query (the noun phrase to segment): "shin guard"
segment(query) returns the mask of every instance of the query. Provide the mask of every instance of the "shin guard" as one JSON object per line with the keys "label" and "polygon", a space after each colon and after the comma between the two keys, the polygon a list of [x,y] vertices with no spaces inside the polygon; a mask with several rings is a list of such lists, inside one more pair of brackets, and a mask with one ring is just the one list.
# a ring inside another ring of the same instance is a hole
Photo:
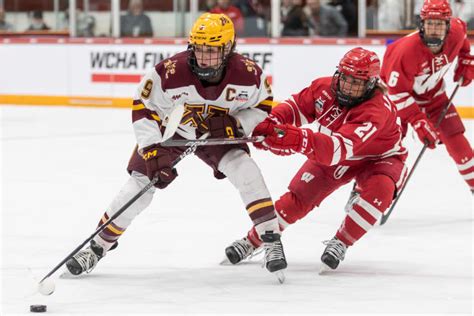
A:
{"label": "shin guard", "polygon": [[362,192],[353,205],[336,234],[336,238],[344,242],[347,246],[351,246],[365,234],[380,219],[384,212],[391,204],[395,189],[395,185],[392,179],[384,175],[374,175],[359,183]]}
{"label": "shin guard", "polygon": [[452,157],[456,164],[459,172],[469,187],[471,191],[474,191],[474,163],[473,152],[472,148],[463,133],[462,133],[451,136],[442,139],[450,156]]}

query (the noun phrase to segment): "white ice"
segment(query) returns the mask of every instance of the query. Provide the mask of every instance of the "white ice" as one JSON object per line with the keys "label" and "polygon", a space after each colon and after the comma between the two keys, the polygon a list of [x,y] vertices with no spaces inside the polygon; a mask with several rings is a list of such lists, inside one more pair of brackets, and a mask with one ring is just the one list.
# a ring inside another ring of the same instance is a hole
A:
{"label": "white ice", "polygon": [[[285,232],[283,239],[289,266],[286,272],[286,283],[282,285],[256,261],[235,266],[219,266],[227,245],[244,235],[251,224],[237,193],[226,180],[215,180],[210,169],[195,157],[187,157],[179,166],[179,177],[167,190],[157,193],[151,206],[138,217],[120,240],[120,246],[104,258],[92,273],[78,279],[56,279],[56,292],[48,298],[34,293],[36,283],[79,244],[92,234],[106,207],[128,177],[125,168],[134,144],[130,111],[113,109],[78,109],[55,107],[1,107],[2,206],[1,211],[1,315],[28,315],[30,304],[48,304],[48,314],[59,315],[220,314],[363,314],[473,314],[473,210],[472,195],[443,147],[426,153],[388,223],[371,231],[348,251],[345,260],[336,271],[318,276],[323,240],[333,237],[345,214],[343,210],[351,186],[342,188],[306,217]],[[274,198],[280,197],[304,157],[283,158],[252,150],[253,155],[261,167]],[[406,145],[411,150],[410,165],[422,146],[409,136]],[[466,121],[468,138],[473,145],[473,121]]]}

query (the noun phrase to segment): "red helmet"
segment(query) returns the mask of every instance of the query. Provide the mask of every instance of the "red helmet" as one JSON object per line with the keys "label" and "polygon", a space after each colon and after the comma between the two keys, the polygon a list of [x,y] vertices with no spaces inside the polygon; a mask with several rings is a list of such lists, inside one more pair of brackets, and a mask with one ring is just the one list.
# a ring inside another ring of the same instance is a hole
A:
{"label": "red helmet", "polygon": [[[332,84],[332,89],[336,95],[339,104],[349,108],[361,103],[371,97],[379,79],[380,69],[380,61],[377,55],[373,52],[359,47],[357,47],[352,49],[344,55],[339,64],[336,72],[333,77]],[[363,89],[359,97],[355,97],[345,93],[340,89],[340,82],[342,84],[347,83],[347,77],[351,77],[365,81]]]}
{"label": "red helmet", "polygon": [[420,14],[421,20],[430,19],[439,19],[449,21],[451,17],[452,13],[449,2],[448,0],[425,0],[422,8]]}
{"label": "red helmet", "polygon": [[368,80],[374,78],[378,78],[380,73],[380,61],[378,57],[374,52],[364,49],[360,47],[356,47],[347,52],[341,60],[338,68],[339,72],[345,74],[345,75],[364,80]]}

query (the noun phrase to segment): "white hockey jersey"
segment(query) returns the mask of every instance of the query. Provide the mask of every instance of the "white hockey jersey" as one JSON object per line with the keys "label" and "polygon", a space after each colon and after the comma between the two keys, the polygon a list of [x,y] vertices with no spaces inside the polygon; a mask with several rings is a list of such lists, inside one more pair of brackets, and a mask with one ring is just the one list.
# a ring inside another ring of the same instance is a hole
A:
{"label": "white hockey jersey", "polygon": [[244,135],[250,135],[256,125],[264,119],[271,110],[273,100],[271,88],[258,65],[253,61],[248,59],[234,52],[228,59],[223,79],[217,84],[202,82],[191,70],[188,64],[188,57],[191,51],[183,51],[157,64],[153,70],[146,74],[139,85],[134,99],[132,116],[133,126],[139,149],[161,142],[166,125],[166,118],[178,104],[183,104],[185,109],[176,133],[187,139],[196,139],[196,127],[198,123],[211,115],[231,115],[239,121]]}

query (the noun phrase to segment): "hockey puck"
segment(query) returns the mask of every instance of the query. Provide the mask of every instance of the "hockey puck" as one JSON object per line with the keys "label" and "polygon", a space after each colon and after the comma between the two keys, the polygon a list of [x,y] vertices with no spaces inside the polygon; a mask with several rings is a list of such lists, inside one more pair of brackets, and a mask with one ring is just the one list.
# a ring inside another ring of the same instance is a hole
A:
{"label": "hockey puck", "polygon": [[46,312],[47,310],[47,306],[45,305],[30,305],[30,312],[33,312],[37,313],[42,312]]}

